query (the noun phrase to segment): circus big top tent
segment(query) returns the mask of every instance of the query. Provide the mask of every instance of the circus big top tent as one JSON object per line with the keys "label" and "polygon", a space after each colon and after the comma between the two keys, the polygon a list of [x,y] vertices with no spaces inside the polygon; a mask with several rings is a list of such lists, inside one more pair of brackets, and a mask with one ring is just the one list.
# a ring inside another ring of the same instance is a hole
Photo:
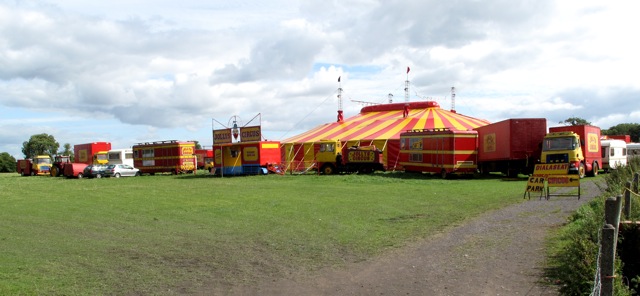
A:
{"label": "circus big top tent", "polygon": [[284,159],[289,169],[300,170],[311,168],[315,164],[314,160],[318,147],[313,143],[322,140],[338,140],[342,142],[344,147],[374,145],[384,152],[384,164],[388,170],[402,169],[399,165],[400,133],[410,130],[437,129],[447,128],[451,130],[468,130],[489,124],[488,121],[467,116],[452,111],[441,109],[437,102],[431,101],[422,101],[418,102],[394,103],[363,107],[358,115],[336,122],[324,124],[299,135],[286,139],[282,141],[283,147]]}

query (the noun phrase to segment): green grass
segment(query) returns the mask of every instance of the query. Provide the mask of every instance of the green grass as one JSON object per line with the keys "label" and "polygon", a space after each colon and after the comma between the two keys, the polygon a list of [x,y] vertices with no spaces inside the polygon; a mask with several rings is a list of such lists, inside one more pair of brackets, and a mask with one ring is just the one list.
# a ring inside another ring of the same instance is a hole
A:
{"label": "green grass", "polygon": [[20,177],[16,174],[0,174],[0,294],[86,295],[91,294],[177,294],[198,291],[199,286],[231,285],[273,277],[284,277],[291,272],[303,272],[367,259],[382,252],[434,234],[486,211],[520,202],[527,182],[504,182],[498,179],[444,180],[423,175],[389,174],[330,176],[261,176],[222,178],[203,176],[149,176],[114,179],[72,179],[41,177]]}

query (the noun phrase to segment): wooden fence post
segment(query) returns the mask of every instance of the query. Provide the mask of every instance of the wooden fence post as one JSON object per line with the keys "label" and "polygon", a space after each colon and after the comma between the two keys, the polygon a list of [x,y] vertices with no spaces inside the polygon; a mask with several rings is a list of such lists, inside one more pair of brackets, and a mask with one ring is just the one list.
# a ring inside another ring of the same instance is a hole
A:
{"label": "wooden fence post", "polygon": [[634,175],[633,182],[633,188],[632,188],[634,193],[638,194],[640,189],[640,183],[639,185],[640,179],[640,172],[636,172]]}
{"label": "wooden fence post", "polygon": [[622,207],[622,203],[623,199],[621,195],[615,198],[611,197],[605,201],[605,224],[610,224],[614,226],[617,232],[619,226],[620,218]]}
{"label": "wooden fence post", "polygon": [[624,203],[624,210],[625,218],[629,220],[631,208],[631,188],[632,182],[628,181],[626,183],[624,198],[625,196]]}
{"label": "wooden fence post", "polygon": [[617,246],[617,241],[618,231],[622,206],[622,196],[617,196],[616,198],[610,197],[605,202],[605,224],[602,230],[601,241],[601,249],[599,267],[600,265],[601,295],[613,295],[613,285],[615,266],[615,254]]}
{"label": "wooden fence post", "polygon": [[613,295],[614,269],[615,251],[616,239],[617,241],[616,235],[617,231],[614,226],[610,224],[606,224],[602,229],[600,263],[599,262],[600,270],[600,279],[601,283],[600,294],[602,296],[609,296]]}

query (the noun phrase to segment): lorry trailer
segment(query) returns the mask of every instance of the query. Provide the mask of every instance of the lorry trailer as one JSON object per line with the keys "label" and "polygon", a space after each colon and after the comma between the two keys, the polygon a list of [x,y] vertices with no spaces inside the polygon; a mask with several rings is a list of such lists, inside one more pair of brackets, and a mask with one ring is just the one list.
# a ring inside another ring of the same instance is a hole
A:
{"label": "lorry trailer", "polygon": [[478,133],[478,168],[481,173],[500,172],[510,177],[517,177],[518,173],[527,175],[532,173],[536,163],[540,163],[540,159],[542,142],[547,132],[547,126],[546,119],[542,118],[518,118],[514,119],[509,119],[479,127],[475,129]]}
{"label": "lorry trailer", "polygon": [[111,150],[111,142],[91,142],[93,143],[78,144],[74,145],[74,163],[84,163],[88,165],[93,164],[107,164],[108,161],[107,156],[108,151]]}
{"label": "lorry trailer", "polygon": [[134,167],[139,169],[140,174],[170,173],[174,174],[195,172],[196,168],[195,149],[195,143],[191,141],[184,141],[168,140],[154,142],[138,143],[132,147],[134,163]]}
{"label": "lorry trailer", "polygon": [[473,130],[467,131],[460,131],[445,129],[433,129],[431,130],[411,130],[400,134],[400,163],[404,168],[406,172],[424,172],[436,174],[440,174],[442,178],[446,178],[451,175],[463,175],[472,176],[477,170],[477,152],[478,132]]}

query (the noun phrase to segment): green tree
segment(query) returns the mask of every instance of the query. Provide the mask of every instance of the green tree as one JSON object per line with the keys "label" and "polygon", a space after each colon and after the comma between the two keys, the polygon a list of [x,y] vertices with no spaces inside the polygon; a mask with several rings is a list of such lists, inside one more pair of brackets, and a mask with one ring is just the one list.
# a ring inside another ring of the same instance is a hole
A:
{"label": "green tree", "polygon": [[588,121],[582,118],[576,117],[570,117],[570,118],[563,120],[565,121],[561,121],[558,123],[562,124],[575,126],[576,125],[591,125],[591,122]]}
{"label": "green tree", "polygon": [[74,153],[72,150],[71,144],[67,143],[63,144],[63,151],[58,153],[58,154],[66,156],[70,156],[70,159],[73,163],[74,159]]}
{"label": "green tree", "polygon": [[640,142],[640,124],[636,123],[621,123],[601,132],[605,135],[630,135],[632,142]]}
{"label": "green tree", "polygon": [[16,170],[16,159],[8,153],[7,152],[4,152],[0,153],[0,172],[15,172]]}
{"label": "green tree", "polygon": [[28,141],[23,142],[23,146],[22,151],[26,158],[30,158],[34,157],[38,155],[48,155],[52,156],[56,154],[60,146],[53,136],[45,133],[41,133],[43,134],[32,135]]}

